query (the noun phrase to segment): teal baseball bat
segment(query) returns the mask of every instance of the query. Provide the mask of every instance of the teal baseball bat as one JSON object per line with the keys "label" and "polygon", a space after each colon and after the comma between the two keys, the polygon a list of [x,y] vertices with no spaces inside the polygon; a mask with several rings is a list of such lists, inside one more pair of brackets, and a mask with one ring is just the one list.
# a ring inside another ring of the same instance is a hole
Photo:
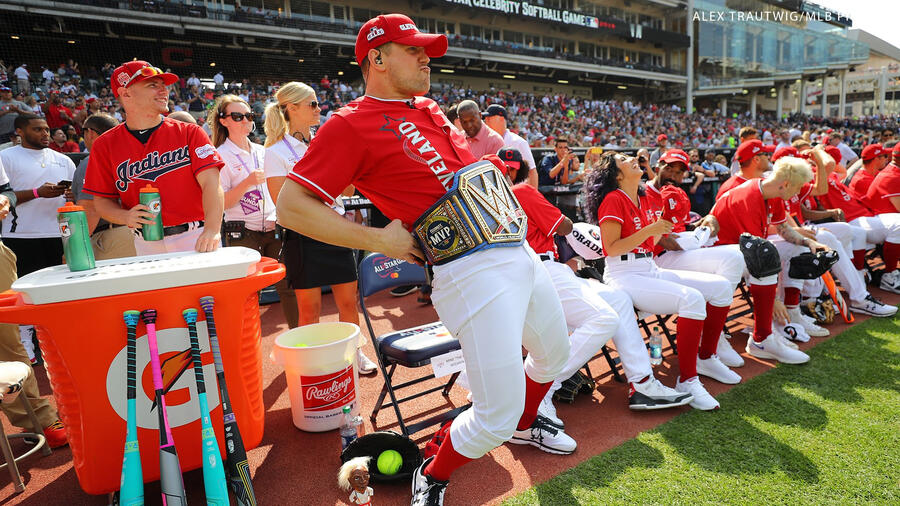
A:
{"label": "teal baseball bat", "polygon": [[124,311],[123,317],[127,327],[127,343],[126,356],[127,360],[126,373],[127,392],[126,397],[127,401],[126,438],[124,450],[122,471],[117,503],[124,506],[144,506],[143,477],[136,423],[136,331],[140,316],[139,310]]}

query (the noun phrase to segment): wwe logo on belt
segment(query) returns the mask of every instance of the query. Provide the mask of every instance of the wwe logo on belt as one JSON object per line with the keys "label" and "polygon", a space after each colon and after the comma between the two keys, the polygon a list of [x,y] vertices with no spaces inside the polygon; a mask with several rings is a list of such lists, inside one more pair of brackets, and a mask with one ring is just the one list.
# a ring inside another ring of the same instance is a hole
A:
{"label": "wwe logo on belt", "polygon": [[191,164],[189,146],[184,146],[161,154],[157,150],[147,154],[143,159],[133,162],[128,159],[119,164],[116,170],[117,178],[116,187],[120,192],[125,192],[132,181],[138,179],[155,182],[160,177],[167,173]]}

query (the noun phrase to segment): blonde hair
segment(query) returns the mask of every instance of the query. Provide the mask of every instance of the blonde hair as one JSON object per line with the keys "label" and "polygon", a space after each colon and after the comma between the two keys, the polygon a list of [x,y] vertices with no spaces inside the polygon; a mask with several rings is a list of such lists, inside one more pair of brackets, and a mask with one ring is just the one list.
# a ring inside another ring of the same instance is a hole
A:
{"label": "blonde hair", "polygon": [[354,470],[361,469],[368,471],[368,464],[372,457],[363,456],[361,457],[357,457],[349,460],[341,466],[338,475],[338,483],[339,487],[345,490],[349,490],[352,486],[349,480],[351,475]]}
{"label": "blonde hair", "polygon": [[309,86],[303,83],[292,81],[280,87],[275,96],[277,103],[272,103],[267,106],[265,110],[265,118],[264,129],[266,136],[265,146],[268,147],[279,141],[285,136],[290,134],[289,129],[289,119],[286,112],[287,105],[298,103],[311,96],[315,97],[315,91]]}
{"label": "blonde hair", "polygon": [[218,147],[222,145],[228,137],[228,131],[226,127],[220,123],[219,115],[225,112],[229,104],[236,103],[241,103],[245,105],[249,108],[249,104],[241,98],[232,94],[226,94],[218,98],[213,106],[209,111],[207,117],[207,123],[212,133],[211,138],[214,147]]}
{"label": "blonde hair", "polygon": [[806,160],[795,157],[782,157],[776,161],[770,178],[777,181],[786,182],[793,186],[799,186],[812,180],[813,178],[813,172]]}

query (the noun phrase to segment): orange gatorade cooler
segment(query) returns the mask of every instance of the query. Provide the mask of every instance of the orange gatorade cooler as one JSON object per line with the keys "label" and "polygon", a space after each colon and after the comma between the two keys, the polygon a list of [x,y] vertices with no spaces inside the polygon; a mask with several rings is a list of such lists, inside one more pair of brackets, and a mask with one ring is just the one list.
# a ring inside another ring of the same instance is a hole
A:
{"label": "orange gatorade cooler", "polygon": [[[118,490],[126,432],[126,328],[122,313],[127,310],[156,309],[158,343],[169,422],[183,471],[201,468],[201,423],[187,329],[181,314],[185,308],[195,308],[204,315],[198,301],[202,296],[214,296],[217,332],[232,405],[247,450],[256,447],[263,437],[264,420],[258,291],[284,277],[284,266],[245,247],[228,247],[209,253],[174,253],[97,261],[94,270],[72,272],[64,265],[42,269],[17,280],[10,291],[0,294],[0,323],[35,324],[62,423],[66,426],[77,478],[85,493],[104,494]],[[144,482],[159,480],[158,425],[145,325],[140,323],[137,330],[137,423]],[[223,415],[205,320],[197,321],[197,327],[211,417],[220,449],[224,450]]]}

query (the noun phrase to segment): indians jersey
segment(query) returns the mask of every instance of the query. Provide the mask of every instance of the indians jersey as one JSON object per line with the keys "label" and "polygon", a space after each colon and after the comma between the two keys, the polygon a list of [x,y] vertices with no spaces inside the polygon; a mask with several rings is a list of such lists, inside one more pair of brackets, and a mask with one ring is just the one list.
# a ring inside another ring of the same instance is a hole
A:
{"label": "indians jersey", "polygon": [[860,168],[851,179],[849,186],[850,189],[860,195],[866,195],[869,188],[875,177],[864,168]]}
{"label": "indians jersey", "polygon": [[746,232],[756,236],[764,238],[768,236],[767,230],[769,225],[779,224],[786,220],[784,200],[780,198],[764,199],[760,185],[762,180],[754,177],[719,197],[710,213],[719,220],[720,228],[716,245],[727,244],[737,244],[741,233]]}
{"label": "indians jersey", "polygon": [[308,150],[287,177],[312,191],[328,204],[336,204],[336,199],[348,185],[353,184],[381,211],[390,219],[400,219],[409,228],[429,207],[452,187],[454,174],[461,168],[476,161],[469,150],[464,136],[455,129],[434,101],[420,97],[409,100],[385,100],[364,96],[340,109],[319,129]]}
{"label": "indians jersey", "polygon": [[95,141],[92,147],[83,190],[95,196],[121,200],[123,208],[130,209],[139,203],[139,189],[149,185],[158,188],[161,198],[163,225],[167,227],[204,219],[201,188],[195,176],[202,171],[209,169],[220,169],[224,163],[206,134],[200,127],[166,118],[152,134],[147,143],[143,144],[128,131],[123,123],[106,132]]}
{"label": "indians jersey", "polygon": [[892,204],[890,198],[900,196],[900,167],[891,163],[878,173],[875,177],[868,190],[866,196],[867,203],[877,214],[890,213],[898,213],[897,208]]}
{"label": "indians jersey", "polygon": [[840,209],[844,212],[845,220],[849,222],[863,216],[873,216],[874,214],[865,202],[865,198],[861,196],[843,184],[838,175],[832,172],[828,179],[828,192],[824,195],[816,197],[824,208],[829,209]]}
{"label": "indians jersey", "polygon": [[[607,221],[614,221],[621,224],[620,238],[624,238],[633,234],[656,221],[656,211],[658,207],[653,205],[650,197],[646,194],[638,197],[638,204],[637,206],[623,190],[618,189],[605,196],[598,209],[598,226]],[[651,236],[632,250],[633,253],[651,253],[654,249],[653,237]],[[604,256],[609,256],[606,247],[606,241],[603,241]]]}
{"label": "indians jersey", "polygon": [[526,239],[530,247],[538,254],[552,253],[553,257],[558,259],[558,253],[553,236],[556,230],[565,217],[559,209],[553,205],[535,188],[525,182],[512,186],[513,192],[526,214],[528,221]]}

